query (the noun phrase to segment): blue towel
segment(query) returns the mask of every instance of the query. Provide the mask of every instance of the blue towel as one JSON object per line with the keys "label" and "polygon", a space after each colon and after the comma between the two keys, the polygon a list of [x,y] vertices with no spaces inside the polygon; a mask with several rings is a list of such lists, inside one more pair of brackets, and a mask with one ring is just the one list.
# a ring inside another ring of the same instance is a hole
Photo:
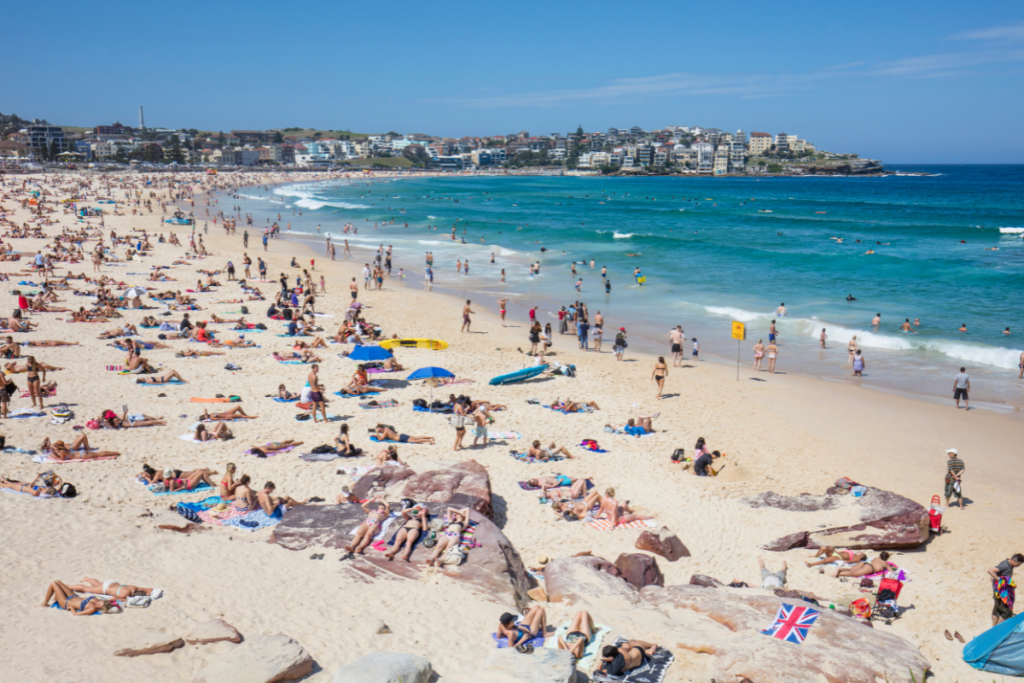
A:
{"label": "blue towel", "polygon": [[276,402],[283,403],[288,403],[296,401],[298,401],[298,398],[290,399],[284,399],[279,397],[275,397],[271,399]]}
{"label": "blue towel", "polygon": [[274,511],[273,515],[268,516],[262,509],[258,509],[239,517],[234,518],[224,521],[224,526],[231,526],[251,531],[255,531],[264,528],[275,525],[281,522],[283,517],[279,509]]}
{"label": "blue towel", "polygon": [[[535,649],[544,647],[545,639],[544,635],[540,635],[523,643],[533,645]],[[506,637],[498,638],[496,633],[492,633],[492,639],[496,641],[497,648],[502,649],[510,647],[508,640]]]}
{"label": "blue towel", "polygon": [[191,490],[185,489],[174,491],[154,491],[150,488],[150,492],[157,496],[182,494],[199,493],[207,493],[215,489],[204,482],[200,482],[200,484],[195,488]]}
{"label": "blue towel", "polygon": [[334,392],[333,395],[338,396],[342,398],[360,398],[364,396],[375,396],[380,394],[380,392],[370,392],[358,395],[343,394],[339,391],[340,392]]}
{"label": "blue towel", "polygon": [[144,386],[165,386],[169,384],[183,384],[183,382],[177,379],[173,379],[169,381],[161,384],[154,384],[146,382],[142,383],[136,383],[137,385]]}

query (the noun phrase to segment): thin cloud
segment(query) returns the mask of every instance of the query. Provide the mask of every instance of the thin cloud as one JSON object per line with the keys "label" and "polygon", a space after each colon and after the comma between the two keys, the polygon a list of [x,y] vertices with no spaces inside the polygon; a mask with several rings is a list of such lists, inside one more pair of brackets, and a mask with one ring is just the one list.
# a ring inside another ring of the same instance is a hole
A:
{"label": "thin cloud", "polygon": [[1014,49],[1010,50],[989,50],[970,52],[927,55],[879,63],[870,70],[874,75],[883,76],[925,78],[947,77],[967,73],[974,67],[990,64],[1010,62],[1024,60],[1024,49]]}
{"label": "thin cloud", "polygon": [[1024,21],[994,26],[982,29],[978,29],[961,32],[948,37],[949,40],[976,40],[1010,42],[1024,42]]}

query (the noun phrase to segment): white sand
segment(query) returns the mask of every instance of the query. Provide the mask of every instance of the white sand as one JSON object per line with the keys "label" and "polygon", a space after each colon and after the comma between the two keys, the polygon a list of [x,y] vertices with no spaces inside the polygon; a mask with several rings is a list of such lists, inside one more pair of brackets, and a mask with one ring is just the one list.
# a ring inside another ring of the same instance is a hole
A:
{"label": "white sand", "polygon": [[[508,404],[491,429],[521,431],[523,441],[460,451],[489,468],[497,520],[529,565],[539,556],[591,551],[610,560],[633,549],[638,530],[603,532],[558,520],[515,482],[550,471],[591,476],[677,532],[693,556],[675,563],[659,562],[668,585],[686,583],[694,573],[757,584],[757,557],[774,566],[789,561],[789,585],[836,598],[852,588],[802,566],[806,550],[778,554],[759,551],[758,544],[802,527],[802,516],[745,508],[736,499],[763,491],[820,493],[841,475],[927,503],[941,490],[946,447],[958,447],[967,466],[965,490],[974,504],[945,514],[951,533],[893,559],[912,574],[900,604],[911,609],[888,629],[921,647],[941,681],[978,679],[942,631],[959,631],[968,640],[990,626],[991,592],[985,570],[1022,548],[1020,422],[987,411],[956,411],[951,407],[793,375],[760,376],[767,382],[734,381],[734,368],[705,361],[671,371],[665,390],[680,396],[657,402],[650,376],[653,359],[631,353],[619,364],[611,354],[581,353],[572,337],[556,337],[554,359],[578,365],[578,378],[488,388],[489,377],[524,366],[527,323],[514,319],[502,330],[494,301],[475,301],[474,334],[459,334],[461,301],[387,280],[384,291],[359,294],[387,334],[445,339],[448,351],[401,350],[397,358],[410,369],[435,364],[477,381],[451,390]],[[308,681],[329,681],[339,666],[377,648],[425,655],[445,681],[476,681],[474,667],[487,653],[498,616],[512,606],[480,601],[449,577],[362,582],[345,573],[336,550],[321,561],[268,544],[270,530],[251,533],[223,526],[188,536],[157,529],[157,524],[184,524],[167,506],[201,496],[153,497],[133,480],[144,461],[156,467],[209,467],[220,472],[232,460],[260,486],[269,478],[287,496],[334,498],[352,478],[335,474],[339,466],[368,465],[370,458],[334,463],[302,463],[296,451],[262,460],[241,454],[245,448],[268,440],[303,439],[309,447],[332,441],[339,426],[294,422],[295,408],[262,398],[283,382],[294,392],[305,382],[306,367],[278,365],[267,354],[289,347],[271,331],[250,336],[264,347],[200,359],[175,359],[173,349],[146,352],[145,357],[183,374],[189,385],[139,388],[132,378],[103,370],[106,364],[124,364],[125,355],[95,337],[113,324],[68,324],[52,313],[32,315],[40,331],[16,337],[78,341],[82,346],[33,350],[39,360],[68,369],[51,375],[76,418],[58,427],[43,418],[2,422],[8,445],[37,448],[43,438],[71,440],[72,428],[108,409],[166,416],[169,426],[122,431],[88,431],[94,445],[123,452],[118,460],[53,466],[82,493],[71,501],[42,501],[0,492],[3,541],[0,545],[0,651],[6,681],[182,681],[225,646],[187,647],[172,654],[127,659],[111,657],[114,650],[134,644],[144,628],[182,635],[198,622],[221,616],[245,635],[284,632],[301,642],[320,666]],[[348,418],[355,444],[375,455],[365,431],[383,419],[408,434],[438,436],[437,446],[400,446],[401,457],[416,469],[452,454],[453,430],[438,416],[410,412],[410,402],[428,392],[418,385],[386,393],[403,404],[392,410],[363,411],[356,400],[335,400],[328,411]],[[167,595],[148,609],[85,621],[39,606],[49,580],[77,581],[84,576],[165,588]],[[193,445],[178,439],[204,407],[187,398],[243,395],[243,408],[260,419],[230,425],[238,438],[225,444]],[[218,227],[204,238],[211,257],[172,270],[166,288],[183,289],[197,279],[194,268],[219,269],[231,258],[241,274],[241,220],[237,236],[226,238]],[[333,334],[349,299],[346,285],[364,261],[328,263],[317,253],[317,274],[327,272],[328,296],[317,300]],[[728,454],[721,477],[697,478],[668,461],[674,447],[691,450],[698,435]],[[611,604],[593,616],[619,634],[663,643],[657,622],[645,623],[623,605]],[[522,464],[506,454],[510,447],[526,448],[532,438],[569,446],[579,458],[552,466]],[[306,267],[310,255],[302,246],[276,239],[265,254],[254,231],[248,254],[267,258],[270,275],[294,271],[286,266],[294,253]],[[639,439],[605,434],[601,426],[660,410],[656,434]],[[155,254],[125,267],[104,267],[103,272],[141,286],[145,278],[124,276],[182,256],[185,249],[157,244]],[[525,403],[530,397],[548,403],[557,396],[599,401],[599,413],[568,416]],[[323,348],[321,378],[333,393],[350,377],[354,364]],[[667,681],[705,681],[699,656],[679,649]],[[239,292],[234,283],[198,297],[204,309],[191,315],[193,321],[240,308],[238,304],[210,305]],[[105,229],[169,232],[156,215],[107,217]],[[43,469],[25,455],[4,452],[0,473],[25,482]],[[584,438],[596,438],[610,453],[592,455],[575,446]],[[548,604],[549,622],[557,625],[573,614],[571,608]],[[14,249],[33,254],[45,240],[15,239]],[[251,322],[263,321],[267,302],[248,302]],[[394,634],[372,635],[371,624],[380,617]],[[394,268],[418,261],[423,255],[398,253]],[[29,263],[0,263],[0,272],[13,274]],[[23,197],[20,193],[2,201],[7,215]],[[77,225],[72,216],[51,213],[59,225]],[[86,298],[66,296],[62,305],[76,309]],[[12,275],[2,290],[18,289],[17,280],[36,278]],[[29,216],[19,207],[11,219],[20,226]],[[144,312],[128,311],[124,319],[137,324]],[[244,368],[235,374],[222,369],[231,360]],[[14,399],[12,409],[29,405],[27,399]],[[175,228],[187,245],[188,228]],[[92,272],[88,261],[72,270]],[[200,346],[172,341],[175,349]]]}

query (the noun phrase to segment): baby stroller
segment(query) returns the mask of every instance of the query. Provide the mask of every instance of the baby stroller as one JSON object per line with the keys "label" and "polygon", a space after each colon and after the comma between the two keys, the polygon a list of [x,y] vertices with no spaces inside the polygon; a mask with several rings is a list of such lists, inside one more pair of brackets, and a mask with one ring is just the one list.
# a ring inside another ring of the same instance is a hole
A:
{"label": "baby stroller", "polygon": [[890,625],[892,621],[898,618],[899,614],[897,602],[903,586],[902,582],[896,579],[886,578],[880,579],[878,590],[872,612],[871,619],[880,619],[885,621],[886,625]]}

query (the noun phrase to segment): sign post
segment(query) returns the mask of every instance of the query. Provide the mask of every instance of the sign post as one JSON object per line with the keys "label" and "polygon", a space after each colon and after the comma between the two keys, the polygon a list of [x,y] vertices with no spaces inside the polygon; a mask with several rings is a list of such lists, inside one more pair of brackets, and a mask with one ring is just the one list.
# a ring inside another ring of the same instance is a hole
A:
{"label": "sign post", "polygon": [[736,339],[738,343],[737,346],[737,381],[739,381],[739,371],[741,348],[742,341],[746,339],[745,324],[741,322],[733,321],[732,324],[732,338]]}

